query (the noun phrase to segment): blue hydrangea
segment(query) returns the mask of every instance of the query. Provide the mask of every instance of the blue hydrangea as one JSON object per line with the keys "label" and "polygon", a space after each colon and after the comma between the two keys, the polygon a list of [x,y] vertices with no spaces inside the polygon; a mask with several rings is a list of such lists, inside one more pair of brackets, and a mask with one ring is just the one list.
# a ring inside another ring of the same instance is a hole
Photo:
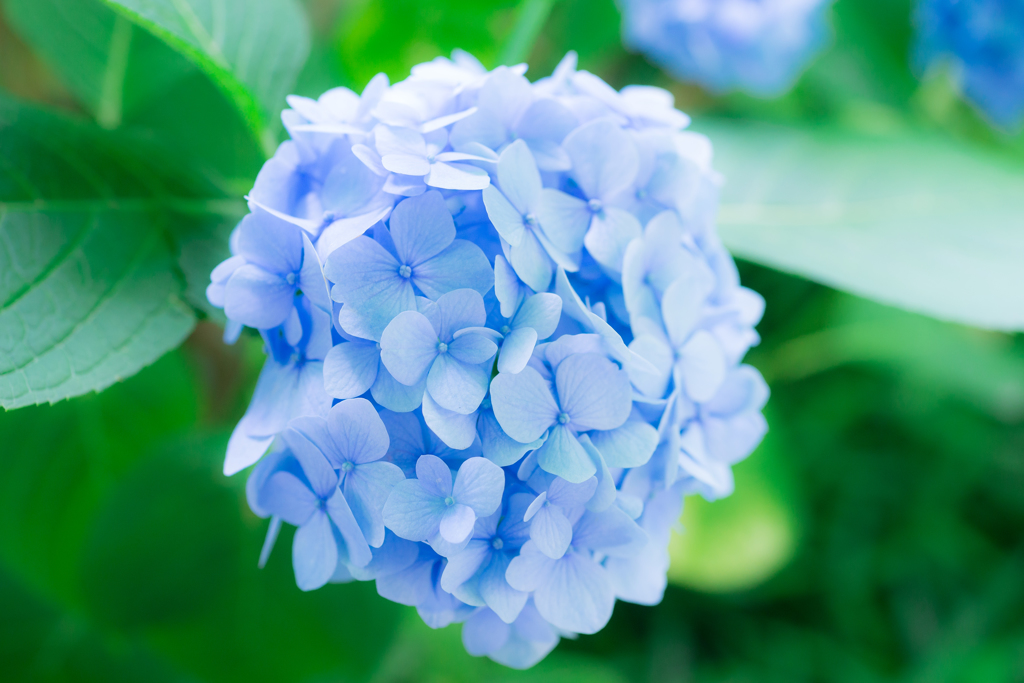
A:
{"label": "blue hydrangea", "polygon": [[998,127],[1008,130],[1019,129],[1024,123],[1024,4],[1014,0],[920,0],[916,8],[915,21],[917,32],[914,60],[917,68],[922,73],[932,66],[943,62],[950,65],[964,95]]}
{"label": "blue hydrangea", "polygon": [[708,139],[686,130],[689,119],[673,107],[670,93],[653,88],[613,89],[567,57],[550,77],[530,83],[522,66],[487,71],[466,54],[417,66],[409,79],[393,85],[379,75],[359,95],[339,87],[314,100],[293,97],[283,119],[291,137],[266,164],[248,198],[251,210],[232,236],[232,256],[213,271],[207,296],[228,316],[228,342],[247,325],[264,337],[267,359],[248,410],[231,437],[224,469],[229,475],[255,464],[246,486],[250,508],[270,523],[259,566],[267,562],[283,523],[296,526],[292,555],[297,584],[307,591],[331,582],[374,581],[380,596],[414,608],[431,628],[462,622],[466,651],[521,669],[534,665],[565,636],[597,632],[611,616],[616,600],[655,605],[665,592],[669,537],[688,493],[718,498],[732,492],[731,466],[755,449],[767,430],[761,411],[769,393],[757,370],[741,364],[763,310],[762,298],[744,287],[714,228],[718,179]]}
{"label": "blue hydrangea", "polygon": [[766,97],[780,95],[790,88],[807,65],[828,43],[831,35],[826,16],[833,0],[620,0],[623,18],[623,39],[628,48],[644,54],[681,81],[695,82],[716,93],[739,90]]}

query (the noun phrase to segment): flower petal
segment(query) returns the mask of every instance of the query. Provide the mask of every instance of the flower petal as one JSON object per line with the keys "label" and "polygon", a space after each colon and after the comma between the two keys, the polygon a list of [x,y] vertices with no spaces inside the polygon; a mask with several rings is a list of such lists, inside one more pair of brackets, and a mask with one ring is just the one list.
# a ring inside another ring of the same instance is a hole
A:
{"label": "flower petal", "polygon": [[324,361],[324,381],[325,389],[332,397],[344,399],[361,396],[372,386],[377,377],[378,367],[380,363],[380,350],[375,343],[346,342],[334,346],[328,353]]}
{"label": "flower petal", "polygon": [[473,509],[468,506],[456,503],[445,510],[439,526],[440,536],[450,543],[457,544],[461,543],[469,537],[477,518]]}
{"label": "flower petal", "polygon": [[624,423],[629,416],[632,406],[631,397],[632,393],[628,375],[605,357],[595,354],[572,354],[557,366],[555,382],[562,409],[569,416],[573,427],[580,430],[597,429],[612,429]]}
{"label": "flower petal", "polygon": [[413,541],[425,541],[436,532],[446,508],[443,499],[426,490],[419,481],[406,479],[397,483],[388,498],[383,509],[384,524],[398,536]]}
{"label": "flower petal", "polygon": [[293,564],[297,586],[304,591],[316,590],[326,584],[334,572],[338,561],[338,550],[329,518],[324,512],[318,510],[310,519],[295,532],[292,552]]}
{"label": "flower petal", "polygon": [[389,439],[387,431],[377,412],[367,400],[358,398],[341,401],[330,410],[327,420],[330,433],[339,452],[345,459],[353,463],[360,464],[378,460],[386,454],[389,446]]}
{"label": "flower petal", "polygon": [[532,367],[528,367],[516,374],[501,373],[491,381],[491,399],[495,417],[505,433],[514,439],[523,443],[530,443],[540,438],[551,425],[555,423],[560,412],[547,382]]}
{"label": "flower petal", "polygon": [[551,430],[545,443],[536,451],[538,464],[545,471],[560,477],[572,483],[580,483],[592,477],[596,471],[596,467],[573,433],[564,425],[555,425]]}
{"label": "flower petal", "polygon": [[494,513],[500,505],[505,483],[505,476],[502,469],[484,457],[472,457],[463,462],[458,471],[452,492],[452,496],[457,503],[468,506],[474,510],[477,516],[486,517]]}
{"label": "flower petal", "polygon": [[393,377],[409,387],[420,382],[431,367],[438,355],[438,337],[433,327],[425,316],[416,311],[404,311],[396,316],[387,326],[381,336],[381,360]]}

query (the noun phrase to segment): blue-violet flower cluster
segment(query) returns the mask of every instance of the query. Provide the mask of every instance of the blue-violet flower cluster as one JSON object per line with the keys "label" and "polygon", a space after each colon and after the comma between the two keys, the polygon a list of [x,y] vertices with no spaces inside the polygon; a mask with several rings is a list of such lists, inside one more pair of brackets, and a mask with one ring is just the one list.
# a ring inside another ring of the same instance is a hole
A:
{"label": "blue-violet flower cluster", "polygon": [[697,83],[716,93],[739,89],[758,96],[777,96],[789,89],[806,66],[828,43],[831,36],[826,16],[833,0],[619,0],[623,18],[623,39],[627,47],[644,54],[679,80]]}
{"label": "blue-violet flower cluster", "polygon": [[917,34],[914,58],[917,69],[922,73],[935,63],[951,63],[964,95],[974,104],[998,127],[1013,131],[1024,125],[1024,4],[1018,0],[919,0],[915,14]]}
{"label": "blue-violet flower cluster", "polygon": [[686,130],[688,120],[664,90],[644,86],[614,90],[566,57],[551,77],[530,83],[524,65],[487,71],[466,53],[415,66],[409,79],[392,85],[380,74],[359,95],[339,87],[314,100],[292,96],[282,119],[291,136],[263,168],[248,199],[251,211],[232,234],[232,257],[214,269],[207,297],[227,314],[229,342],[247,325],[264,337],[268,357],[252,400],[229,443],[224,472],[230,475],[255,464],[246,486],[251,509],[272,521],[260,562],[265,563],[283,522],[296,526],[291,555],[298,587],[311,591],[329,582],[374,581],[381,596],[415,608],[431,628],[461,622],[466,650],[518,668],[531,667],[567,635],[595,633],[609,620],[616,599],[645,604],[659,603],[666,586],[669,535],[689,491],[714,499],[732,492],[731,465],[749,454],[767,430],[761,412],[768,390],[757,371],[739,362],[756,337],[764,301],[739,284],[737,270],[714,230],[717,185],[708,139]]}

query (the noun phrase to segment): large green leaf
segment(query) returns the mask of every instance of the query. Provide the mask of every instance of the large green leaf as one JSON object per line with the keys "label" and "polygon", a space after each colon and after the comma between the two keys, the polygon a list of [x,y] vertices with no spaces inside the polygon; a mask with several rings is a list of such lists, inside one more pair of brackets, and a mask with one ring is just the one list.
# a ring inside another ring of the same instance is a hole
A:
{"label": "large green leaf", "polygon": [[175,258],[182,239],[210,233],[215,216],[237,210],[208,185],[168,175],[144,147],[128,146],[132,141],[6,100],[0,100],[0,406],[9,409],[36,403],[51,402],[102,388],[134,373],[180,343],[193,327],[195,316],[182,299],[185,283]]}
{"label": "large green leaf", "polygon": [[764,124],[702,120],[694,128],[709,135],[715,146],[715,165],[726,177],[718,223],[723,241],[736,255],[892,305],[944,319],[992,329],[1024,330],[1024,168],[982,150],[926,134],[900,131],[884,135],[855,134],[831,130],[797,129]]}
{"label": "large green leaf", "polygon": [[141,30],[98,0],[6,0],[4,4],[10,22],[41,56],[61,74],[65,83],[87,107],[104,127],[115,128],[127,117],[153,99],[161,96],[166,89],[196,67],[147,31]]}
{"label": "large green leaf", "polygon": [[7,17],[18,32],[56,73],[103,128],[126,128],[162,146],[170,163],[195,169],[239,196],[247,190],[264,159],[261,131],[248,125],[233,102],[194,64],[162,40],[136,25],[101,0],[4,0]]}
{"label": "large green leaf", "polygon": [[263,134],[267,124],[284,105],[284,100],[309,54],[309,32],[302,9],[294,0],[103,0],[121,14],[164,40],[204,71],[228,96],[254,131]]}

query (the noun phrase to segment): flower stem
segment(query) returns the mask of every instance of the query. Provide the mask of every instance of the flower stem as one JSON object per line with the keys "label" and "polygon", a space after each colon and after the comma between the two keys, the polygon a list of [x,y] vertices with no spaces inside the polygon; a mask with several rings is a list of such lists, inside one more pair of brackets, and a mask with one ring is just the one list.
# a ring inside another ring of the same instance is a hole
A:
{"label": "flower stem", "polygon": [[546,22],[554,5],[557,0],[522,0],[518,8],[516,22],[499,53],[499,64],[511,65],[523,62],[528,58],[538,37]]}

